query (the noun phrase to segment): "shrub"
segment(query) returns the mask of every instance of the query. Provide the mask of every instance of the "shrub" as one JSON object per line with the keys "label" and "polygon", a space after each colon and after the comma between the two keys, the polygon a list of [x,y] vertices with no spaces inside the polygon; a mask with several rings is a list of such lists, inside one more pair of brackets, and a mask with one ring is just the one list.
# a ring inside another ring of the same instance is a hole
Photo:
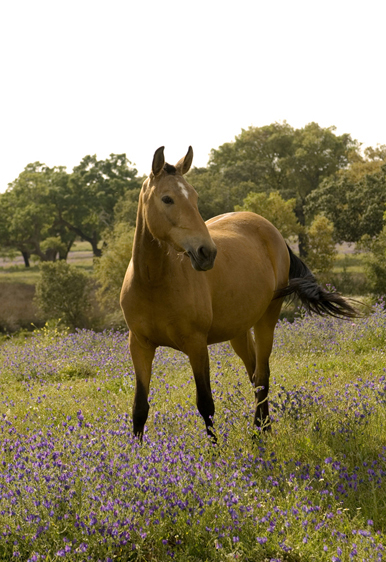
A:
{"label": "shrub", "polygon": [[386,223],[385,225],[380,233],[376,238],[372,239],[369,237],[363,237],[361,241],[361,247],[369,252],[365,255],[364,262],[365,270],[369,283],[369,288],[371,292],[377,296],[386,295]]}
{"label": "shrub", "polygon": [[40,278],[36,286],[35,301],[47,319],[59,319],[72,329],[88,327],[90,322],[86,314],[90,311],[91,305],[91,296],[92,286],[90,277],[85,273],[77,268],[63,261],[57,262],[43,262],[40,266]]}
{"label": "shrub", "polygon": [[288,239],[299,234],[303,230],[297,219],[294,210],[296,200],[292,199],[285,201],[279,193],[275,192],[271,192],[268,196],[266,193],[249,193],[243,202],[243,206],[235,206],[235,211],[250,211],[259,214],[271,222],[281,233],[284,238]]}
{"label": "shrub", "polygon": [[112,233],[106,239],[107,245],[102,251],[102,257],[94,260],[94,272],[99,285],[97,293],[97,297],[106,309],[112,312],[116,312],[120,310],[119,303],[119,298],[123,280],[131,257],[134,234],[134,228],[129,226],[126,222],[121,222],[116,225]]}
{"label": "shrub", "polygon": [[314,273],[322,280],[327,280],[328,274],[331,273],[337,253],[334,237],[334,225],[328,218],[322,215],[317,215],[306,231],[307,235],[307,264]]}

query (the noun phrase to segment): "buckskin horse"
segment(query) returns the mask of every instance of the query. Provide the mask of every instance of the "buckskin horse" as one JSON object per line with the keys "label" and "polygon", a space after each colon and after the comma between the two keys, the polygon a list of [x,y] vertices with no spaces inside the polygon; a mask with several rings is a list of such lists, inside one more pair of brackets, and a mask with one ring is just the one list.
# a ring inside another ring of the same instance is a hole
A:
{"label": "buckskin horse", "polygon": [[187,153],[175,166],[165,163],[163,146],[154,153],[151,173],[144,182],[140,193],[132,255],[124,280],[121,295],[121,305],[129,330],[129,347],[134,367],[136,381],[133,408],[133,432],[141,439],[149,412],[148,397],[153,359],[157,346],[167,346],[183,352],[188,356],[195,378],[197,407],[206,424],[207,433],[215,440],[213,425],[214,407],[210,383],[208,345],[229,340],[234,350],[243,361],[255,392],[255,426],[265,429],[270,429],[268,401],[269,381],[269,359],[273,344],[274,332],[284,297],[296,294],[309,312],[344,317],[357,316],[355,309],[339,294],[330,292],[318,285],[311,271],[289,248],[278,230],[265,218],[250,212],[229,212],[204,222],[198,210],[196,191],[184,177],[191,167],[194,152],[190,146]]}

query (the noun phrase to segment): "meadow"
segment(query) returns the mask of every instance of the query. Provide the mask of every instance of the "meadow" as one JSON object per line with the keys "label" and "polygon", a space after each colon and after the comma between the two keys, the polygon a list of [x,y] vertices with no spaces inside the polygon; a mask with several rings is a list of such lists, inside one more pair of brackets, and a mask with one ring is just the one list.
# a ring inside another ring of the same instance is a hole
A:
{"label": "meadow", "polygon": [[34,332],[31,337],[3,337],[0,347],[0,560],[47,561],[67,560],[82,561],[218,561],[269,562],[385,560],[386,551],[386,311],[378,304],[371,315],[353,322],[299,315],[292,324],[285,320],[278,323],[271,363],[270,407],[274,425],[269,435],[258,432],[253,427],[253,392],[243,365],[227,344],[210,346],[212,388],[216,407],[214,422],[218,438],[217,447],[207,438],[204,424],[196,409],[194,379],[185,355],[159,347],[154,364],[150,398],[150,413],[142,445],[132,436],[131,407],[135,379],[127,347],[127,333],[82,331],[71,333],[45,328]]}

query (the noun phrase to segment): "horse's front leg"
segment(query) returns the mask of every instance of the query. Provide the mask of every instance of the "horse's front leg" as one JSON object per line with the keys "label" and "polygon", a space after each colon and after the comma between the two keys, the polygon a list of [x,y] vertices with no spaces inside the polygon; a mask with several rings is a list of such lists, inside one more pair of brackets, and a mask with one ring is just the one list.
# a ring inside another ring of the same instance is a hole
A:
{"label": "horse's front leg", "polygon": [[202,342],[193,344],[191,342],[185,352],[188,354],[195,380],[196,386],[196,402],[198,410],[204,420],[208,434],[214,441],[218,441],[213,430],[213,418],[215,409],[211,390],[209,368],[209,358],[206,340]]}
{"label": "horse's front leg", "polygon": [[142,442],[143,433],[149,410],[148,399],[149,390],[151,375],[151,369],[156,347],[149,343],[146,345],[140,343],[134,334],[130,331],[129,338],[129,347],[134,367],[136,379],[134,400],[133,407],[133,429],[134,433]]}

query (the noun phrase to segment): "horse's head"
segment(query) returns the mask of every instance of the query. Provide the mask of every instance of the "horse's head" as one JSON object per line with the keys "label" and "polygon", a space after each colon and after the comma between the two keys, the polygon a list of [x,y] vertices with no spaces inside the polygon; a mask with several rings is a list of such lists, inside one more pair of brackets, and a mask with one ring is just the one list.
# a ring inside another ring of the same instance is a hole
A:
{"label": "horse's head", "polygon": [[176,251],[186,253],[190,258],[193,268],[199,271],[205,271],[213,268],[217,250],[205,223],[198,210],[197,203],[198,196],[195,190],[183,177],[190,169],[193,157],[193,151],[190,146],[187,153],[175,166],[165,163],[164,154],[164,147],[160,147],[154,155],[150,176],[146,179],[142,187],[143,205],[146,223],[154,238],[169,243]]}

